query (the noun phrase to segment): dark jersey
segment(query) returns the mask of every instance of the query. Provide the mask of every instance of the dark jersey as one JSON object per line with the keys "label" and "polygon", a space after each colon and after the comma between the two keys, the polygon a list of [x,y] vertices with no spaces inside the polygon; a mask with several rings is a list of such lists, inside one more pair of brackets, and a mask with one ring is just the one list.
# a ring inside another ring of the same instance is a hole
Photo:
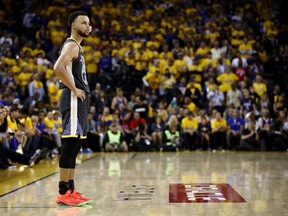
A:
{"label": "dark jersey", "polygon": [[246,110],[248,112],[254,111],[253,110],[253,100],[250,98],[243,98],[241,102],[242,105],[245,111]]}
{"label": "dark jersey", "polygon": [[[85,63],[84,54],[82,48],[75,39],[72,38],[68,38],[64,43],[61,49],[61,51],[64,46],[64,45],[70,42],[72,42],[76,43],[79,47],[79,49],[78,58],[72,61],[66,68],[67,72],[71,74],[74,81],[76,87],[80,89],[85,91],[88,95],[90,92],[90,91],[87,79],[86,72],[86,67]],[[61,82],[61,88],[67,88],[64,83]]]}

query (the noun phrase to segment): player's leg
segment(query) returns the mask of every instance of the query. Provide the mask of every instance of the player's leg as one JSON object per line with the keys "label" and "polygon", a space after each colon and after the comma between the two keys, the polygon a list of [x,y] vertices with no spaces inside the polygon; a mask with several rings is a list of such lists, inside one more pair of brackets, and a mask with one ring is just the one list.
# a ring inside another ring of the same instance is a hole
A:
{"label": "player's leg", "polygon": [[63,204],[67,205],[74,206],[80,205],[85,203],[85,201],[79,198],[78,198],[71,193],[70,184],[71,186],[71,180],[73,180],[73,186],[74,184],[74,172],[76,164],[76,158],[78,153],[80,149],[80,143],[79,143],[77,138],[64,138],[66,139],[62,139],[62,149],[59,161],[60,174],[59,189],[59,193],[57,197],[56,202],[58,204]]}
{"label": "player's leg", "polygon": [[[77,200],[79,200],[85,202],[85,204],[88,204],[92,202],[93,200],[91,198],[83,197],[81,193],[77,192],[76,187],[75,189],[75,184],[74,179],[75,169],[71,169],[69,179],[69,184],[72,197],[73,197]],[[76,163],[76,159],[77,155],[79,152],[82,144],[82,140],[80,139],[78,139],[77,142],[78,148],[76,152],[75,152],[73,156],[75,159],[75,165]]]}

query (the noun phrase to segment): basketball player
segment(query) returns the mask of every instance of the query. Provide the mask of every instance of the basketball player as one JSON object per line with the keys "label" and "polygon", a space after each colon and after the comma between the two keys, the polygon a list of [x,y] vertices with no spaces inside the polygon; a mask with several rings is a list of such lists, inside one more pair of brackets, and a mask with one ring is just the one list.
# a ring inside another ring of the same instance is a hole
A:
{"label": "basketball player", "polygon": [[62,140],[62,146],[61,155],[59,161],[60,174],[59,191],[56,201],[57,204],[63,204],[71,206],[78,206],[93,202],[90,198],[84,198],[74,187],[74,174],[77,155],[81,147],[81,140],[86,138],[87,126],[87,118],[89,106],[88,94],[90,93],[86,75],[86,70],[82,47],[80,45],[81,41],[88,36],[91,31],[90,21],[86,13],[81,11],[77,11],[70,14],[68,18],[68,26],[71,30],[71,36],[64,43],[61,49],[59,57],[54,66],[55,73],[61,82],[61,85],[63,89],[60,100],[60,109],[62,116],[62,125],[63,129]]}

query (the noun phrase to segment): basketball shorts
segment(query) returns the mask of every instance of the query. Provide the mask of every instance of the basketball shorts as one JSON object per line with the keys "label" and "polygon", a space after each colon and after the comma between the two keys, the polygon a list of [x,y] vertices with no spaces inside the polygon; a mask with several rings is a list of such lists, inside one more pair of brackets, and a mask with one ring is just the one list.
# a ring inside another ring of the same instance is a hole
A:
{"label": "basketball shorts", "polygon": [[87,135],[87,118],[89,107],[89,95],[86,95],[86,99],[82,102],[80,98],[76,97],[71,91],[70,89],[66,88],[64,88],[61,94],[60,101],[60,110],[62,117],[62,125],[63,131],[62,138],[76,138],[85,139]]}

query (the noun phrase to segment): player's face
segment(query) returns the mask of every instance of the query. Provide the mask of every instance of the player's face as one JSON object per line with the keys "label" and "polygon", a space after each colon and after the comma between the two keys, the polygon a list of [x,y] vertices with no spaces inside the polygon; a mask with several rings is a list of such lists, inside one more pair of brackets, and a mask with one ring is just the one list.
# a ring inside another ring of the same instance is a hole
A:
{"label": "player's face", "polygon": [[74,21],[74,27],[73,27],[74,29],[77,33],[78,34],[83,37],[85,37],[85,38],[89,36],[90,32],[90,22],[88,17],[84,15],[81,15],[77,17]]}

